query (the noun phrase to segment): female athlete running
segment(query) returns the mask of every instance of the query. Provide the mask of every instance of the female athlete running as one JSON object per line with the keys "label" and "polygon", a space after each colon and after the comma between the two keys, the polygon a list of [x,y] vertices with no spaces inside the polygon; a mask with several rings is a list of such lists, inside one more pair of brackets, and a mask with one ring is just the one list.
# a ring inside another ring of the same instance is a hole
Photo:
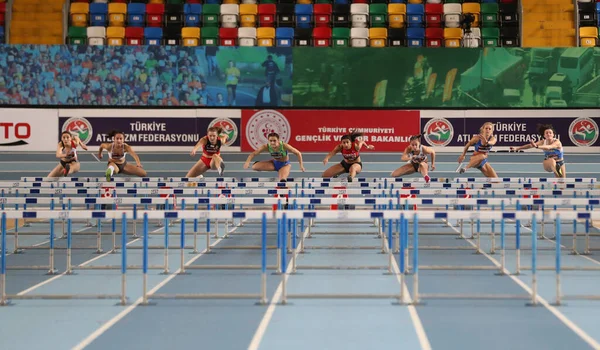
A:
{"label": "female athlete running", "polygon": [[87,151],[88,149],[77,136],[72,136],[70,132],[64,131],[61,135],[61,141],[57,144],[56,157],[60,159],[60,164],[55,167],[48,175],[48,177],[59,177],[60,175],[65,176],[73,174],[80,170],[80,163],[79,163],[76,150],[78,146]]}
{"label": "female athlete running", "polygon": [[[494,169],[488,162],[488,153],[497,142],[496,138],[493,134],[494,127],[491,122],[485,122],[480,129],[480,134],[472,138],[467,144],[458,159],[458,163],[460,164],[459,173],[462,174],[469,168],[476,168],[480,170],[485,177],[492,178],[496,178],[498,177]],[[462,166],[466,153],[470,146],[474,146],[475,151],[470,158],[468,165],[465,167]]]}
{"label": "female athlete running", "polygon": [[[108,163],[108,167],[105,172],[106,180],[110,182],[113,175],[119,173],[143,177],[147,176],[146,172],[143,168],[140,160],[138,156],[134,151],[132,147],[124,142],[125,138],[125,133],[114,130],[107,135],[113,138],[113,143],[101,143],[98,153],[98,158],[102,159],[103,150],[106,150],[109,155]],[[136,166],[129,164],[126,160],[127,152],[133,157],[136,162]]]}
{"label": "female athlete running", "polygon": [[431,171],[435,170],[435,152],[433,148],[422,145],[420,141],[422,135],[410,136],[410,144],[406,148],[401,158],[402,161],[408,161],[409,163],[404,165],[392,172],[391,177],[398,177],[418,172],[422,174],[427,184],[430,180],[430,176],[428,175],[429,167],[427,163],[427,156],[431,155]]}
{"label": "female athlete running", "polygon": [[257,171],[278,171],[279,181],[285,181],[289,176],[291,168],[288,152],[296,155],[298,159],[301,171],[304,172],[303,160],[301,152],[288,144],[281,141],[279,135],[276,133],[270,133],[268,136],[268,143],[260,147],[249,155],[244,165],[244,169],[248,169],[251,160],[256,156],[263,152],[268,150],[273,159],[265,161],[257,161],[252,166],[252,170]]}
{"label": "female athlete running", "polygon": [[351,182],[355,176],[361,172],[362,168],[362,161],[360,155],[360,151],[363,146],[370,150],[376,148],[372,145],[367,145],[366,142],[361,139],[362,133],[353,132],[353,133],[342,136],[341,141],[323,160],[323,164],[326,165],[329,159],[339,152],[341,152],[343,159],[341,162],[330,167],[322,174],[322,178],[329,178],[338,176],[344,173],[348,173],[348,181]]}
{"label": "female athlete running", "polygon": [[557,178],[566,178],[566,166],[564,160],[564,153],[561,141],[555,137],[556,133],[552,125],[548,124],[544,125],[538,125],[538,132],[542,139],[536,142],[532,140],[530,143],[516,148],[511,147],[511,151],[517,151],[532,148],[537,148],[543,150],[545,157],[543,163],[544,170],[548,172],[553,172]]}
{"label": "female athlete running", "polygon": [[191,156],[195,156],[198,149],[202,148],[202,155],[199,161],[190,169],[186,175],[189,178],[201,175],[210,169],[217,169],[219,176],[222,176],[225,168],[225,165],[220,155],[221,146],[227,142],[227,135],[221,135],[224,130],[220,127],[210,127],[207,131],[207,135],[201,138],[197,143],[191,152]]}

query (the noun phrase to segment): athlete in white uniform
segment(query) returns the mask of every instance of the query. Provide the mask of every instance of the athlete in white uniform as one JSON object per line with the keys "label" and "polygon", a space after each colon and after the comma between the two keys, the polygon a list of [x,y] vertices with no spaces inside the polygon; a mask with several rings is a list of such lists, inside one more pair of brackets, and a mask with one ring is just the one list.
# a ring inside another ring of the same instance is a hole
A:
{"label": "athlete in white uniform", "polygon": [[[143,168],[139,158],[130,145],[126,144],[124,141],[125,137],[123,132],[117,131],[113,131],[107,135],[113,138],[113,143],[101,143],[98,153],[98,158],[102,159],[103,150],[107,151],[109,155],[108,164],[105,174],[107,181],[111,181],[112,176],[118,173],[143,177],[147,176],[146,172]],[[126,158],[127,152],[133,157],[136,162],[136,166],[127,163]]]}
{"label": "athlete in white uniform", "polygon": [[407,161],[408,163],[395,170],[391,174],[392,177],[398,177],[411,174],[418,172],[423,176],[426,182],[430,182],[430,176],[428,175],[429,167],[427,160],[428,160],[428,156],[431,156],[431,171],[435,170],[435,150],[432,148],[427,146],[423,146],[420,141],[422,135],[415,135],[410,137],[410,144],[406,148],[401,158],[402,161]]}

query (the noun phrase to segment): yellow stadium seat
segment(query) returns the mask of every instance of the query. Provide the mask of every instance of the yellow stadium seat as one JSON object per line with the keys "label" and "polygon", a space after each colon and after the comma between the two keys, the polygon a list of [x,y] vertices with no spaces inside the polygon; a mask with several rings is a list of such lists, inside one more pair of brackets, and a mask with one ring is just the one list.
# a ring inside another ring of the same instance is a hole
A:
{"label": "yellow stadium seat", "polygon": [[599,35],[597,27],[581,27],[579,30],[580,38],[580,42],[582,47],[593,47],[597,45],[598,41],[598,35]]}
{"label": "yellow stadium seat", "polygon": [[297,0],[296,3],[299,4],[312,4],[312,0]]}
{"label": "yellow stadium seat", "polygon": [[124,42],[125,36],[125,28],[123,27],[108,27],[107,30],[106,34],[107,40],[107,44],[111,46],[122,46]]}
{"label": "yellow stadium seat", "polygon": [[72,26],[79,27],[86,27],[88,22],[89,8],[89,3],[72,3],[70,6],[70,15]]}
{"label": "yellow stadium seat", "polygon": [[196,27],[183,27],[182,30],[181,35],[182,33],[182,38],[183,46],[198,46],[200,39],[200,28]]}
{"label": "yellow stadium seat", "polygon": [[240,27],[256,27],[256,19],[258,10],[256,4],[240,4]]}
{"label": "yellow stadium seat", "polygon": [[257,29],[258,46],[267,47],[273,46],[275,38],[275,28],[271,27],[261,27]]}
{"label": "yellow stadium seat", "polygon": [[163,0],[149,0],[148,3],[151,4],[163,4],[166,2]]}
{"label": "yellow stadium seat", "polygon": [[406,12],[406,4],[400,3],[393,3],[388,5],[388,19],[390,28],[403,28],[405,24]]}
{"label": "yellow stadium seat", "polygon": [[125,19],[127,12],[127,4],[123,3],[109,3],[108,6],[109,22],[109,26],[118,26],[125,27]]}
{"label": "yellow stadium seat", "polygon": [[408,0],[408,3],[411,4],[422,4],[423,2],[423,0]]}
{"label": "yellow stadium seat", "polygon": [[237,0],[223,0],[223,2],[221,3],[226,4],[239,4],[239,1]]}
{"label": "yellow stadium seat", "polygon": [[370,28],[369,30],[369,34],[370,46],[373,47],[384,47],[386,46],[388,34],[387,33],[387,28]]}
{"label": "yellow stadium seat", "polygon": [[445,47],[452,48],[456,48],[461,47],[462,32],[462,28],[444,28],[444,37]]}
{"label": "yellow stadium seat", "polygon": [[474,15],[475,19],[473,23],[472,22],[472,26],[477,27],[481,26],[480,25],[480,12],[481,12],[479,3],[472,3],[465,2],[462,6],[462,11],[463,15],[467,13],[470,13]]}

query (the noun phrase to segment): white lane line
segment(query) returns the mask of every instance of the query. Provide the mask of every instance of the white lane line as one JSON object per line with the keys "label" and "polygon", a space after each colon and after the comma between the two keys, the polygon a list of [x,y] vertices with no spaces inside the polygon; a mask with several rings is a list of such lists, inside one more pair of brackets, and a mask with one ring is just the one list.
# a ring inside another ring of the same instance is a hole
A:
{"label": "white lane line", "polygon": [[[402,288],[405,300],[401,301],[408,303],[407,307],[409,312],[410,317],[414,327],[422,350],[431,350],[432,347],[426,333],[415,306],[411,304],[413,301],[407,286],[404,282],[400,277],[400,270],[397,262],[394,256],[392,262],[392,268],[398,282]],[[387,237],[385,237],[386,245],[386,250],[389,245]]]}
{"label": "white lane line", "polygon": [[[31,292],[62,277],[66,275],[66,271],[64,272],[44,281],[37,284],[27,289],[17,293],[18,296],[26,294]],[[109,252],[104,253],[82,263],[77,266],[82,267],[87,265],[99,259],[107,256],[113,253]],[[141,239],[142,238],[137,238],[126,244],[129,245]],[[80,230],[75,231],[75,234],[86,230],[90,228],[87,227]],[[159,232],[162,228],[157,229],[151,232],[152,233]]]}
{"label": "white lane line", "polygon": [[[119,321],[134,310],[138,306],[142,303],[144,297],[140,297],[131,305],[126,308],[114,317],[108,321],[70,350],[79,350],[83,349],[89,345]],[[177,275],[182,269],[180,268],[170,275],[148,292],[149,294],[153,294],[177,276]],[[189,266],[200,257],[206,253],[207,249],[206,247],[204,250],[196,255],[186,263],[183,266]],[[209,246],[214,247],[224,239],[221,237],[215,241]],[[228,232],[230,234],[242,226],[238,225]]]}
{"label": "white lane line", "polygon": [[[274,313],[275,309],[281,298],[282,292],[282,282],[280,282],[258,327],[248,347],[248,350],[254,350],[258,349]],[[284,276],[286,284],[292,270],[292,264],[288,264],[286,271],[286,275]],[[296,254],[296,259],[298,259],[298,254],[300,250],[301,244],[298,244],[294,253],[292,254]],[[301,240],[304,240],[308,232],[309,226],[303,231]]]}
{"label": "white lane line", "polygon": [[[593,338],[557,309],[551,305],[537,293],[537,300],[556,317],[595,350],[600,350],[600,343]],[[511,274],[511,272],[505,267],[503,272],[530,295],[533,294],[532,289],[526,284],[518,278]],[[495,265],[500,268],[501,264],[495,259],[482,250],[481,254],[490,260]],[[475,248],[476,248],[476,244],[469,240],[465,240]],[[451,223],[449,226],[459,234],[459,230],[455,228]]]}

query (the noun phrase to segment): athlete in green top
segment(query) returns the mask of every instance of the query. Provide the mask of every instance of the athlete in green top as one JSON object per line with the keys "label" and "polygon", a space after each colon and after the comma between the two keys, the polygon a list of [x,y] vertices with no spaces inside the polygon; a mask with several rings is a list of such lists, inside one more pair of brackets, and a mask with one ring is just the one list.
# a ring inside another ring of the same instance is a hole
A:
{"label": "athlete in green top", "polygon": [[300,165],[300,169],[303,173],[305,170],[303,163],[301,152],[288,144],[281,141],[279,135],[276,133],[270,133],[268,136],[268,143],[260,147],[249,155],[244,165],[244,169],[248,169],[250,165],[250,161],[256,156],[264,151],[268,151],[273,158],[273,159],[265,161],[257,161],[252,166],[252,170],[257,171],[278,171],[279,181],[285,181],[289,176],[291,168],[288,152],[296,155]]}

